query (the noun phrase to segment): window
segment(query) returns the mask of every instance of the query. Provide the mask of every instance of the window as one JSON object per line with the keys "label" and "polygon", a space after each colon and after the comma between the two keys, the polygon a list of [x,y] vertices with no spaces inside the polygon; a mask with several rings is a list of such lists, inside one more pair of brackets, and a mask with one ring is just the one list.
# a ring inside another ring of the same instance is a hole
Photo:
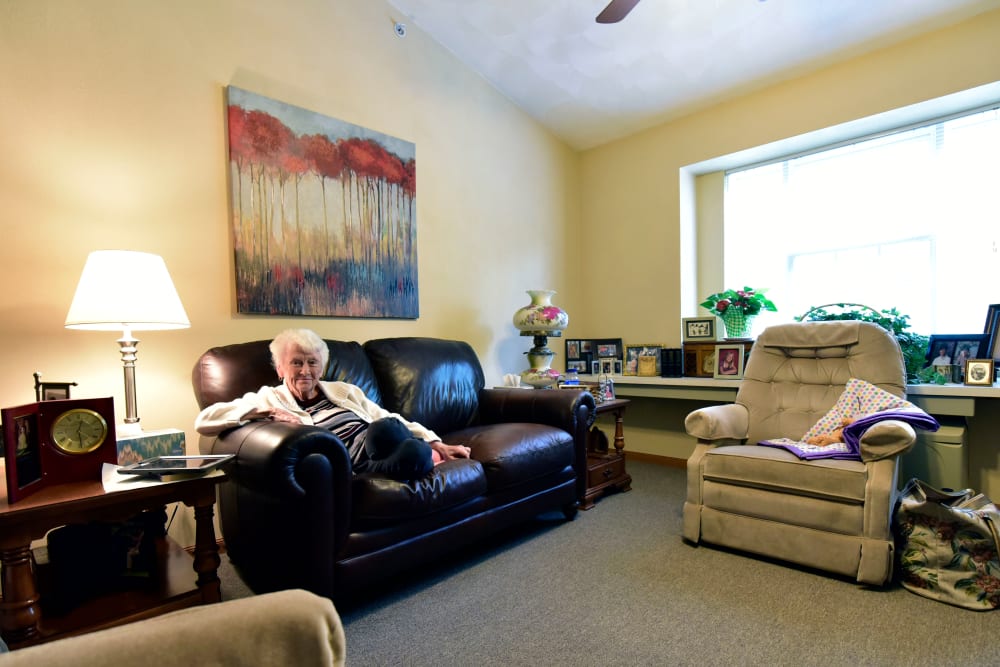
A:
{"label": "window", "polygon": [[1000,303],[1000,112],[995,108],[812,152],[726,173],[724,221],[725,285],[769,287],[768,295],[779,305],[778,321],[788,321],[815,306],[838,302],[861,303],[878,309],[895,308],[911,317],[912,330],[918,333],[975,333],[983,330],[988,303]]}

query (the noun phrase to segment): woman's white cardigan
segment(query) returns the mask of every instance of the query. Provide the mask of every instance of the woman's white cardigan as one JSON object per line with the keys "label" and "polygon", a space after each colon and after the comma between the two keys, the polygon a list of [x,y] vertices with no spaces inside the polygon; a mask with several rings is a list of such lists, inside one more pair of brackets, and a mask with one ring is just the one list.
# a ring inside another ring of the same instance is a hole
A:
{"label": "woman's white cardigan", "polygon": [[[220,402],[207,407],[196,417],[195,428],[202,435],[215,435],[227,429],[248,423],[247,415],[255,411],[279,408],[296,415],[304,424],[314,425],[315,421],[322,421],[332,412],[324,410],[312,416],[301,408],[286,386],[282,385],[275,387],[266,386],[255,392],[251,392],[231,402]],[[415,422],[408,421],[399,415],[388,411],[369,399],[359,387],[348,383],[319,381],[318,389],[336,406],[348,409],[369,423],[379,419],[393,417],[402,421],[414,436],[429,442],[440,441],[439,437],[432,431]]]}

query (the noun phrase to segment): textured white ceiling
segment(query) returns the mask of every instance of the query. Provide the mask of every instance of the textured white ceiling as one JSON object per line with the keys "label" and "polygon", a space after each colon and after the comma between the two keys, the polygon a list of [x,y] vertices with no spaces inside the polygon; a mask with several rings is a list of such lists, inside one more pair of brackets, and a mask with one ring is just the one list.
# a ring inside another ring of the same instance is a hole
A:
{"label": "textured white ceiling", "polygon": [[601,26],[593,20],[609,0],[387,0],[400,14],[395,20],[424,31],[495,86],[512,101],[575,148],[587,149],[752,90],[1000,7],[999,0],[642,0],[622,23]]}

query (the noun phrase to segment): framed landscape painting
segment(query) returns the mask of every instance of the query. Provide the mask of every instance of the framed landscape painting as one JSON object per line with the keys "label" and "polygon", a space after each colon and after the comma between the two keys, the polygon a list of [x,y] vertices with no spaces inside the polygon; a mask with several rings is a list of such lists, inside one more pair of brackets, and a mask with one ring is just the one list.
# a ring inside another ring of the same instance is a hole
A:
{"label": "framed landscape painting", "polygon": [[237,312],[251,314],[385,318],[418,318],[419,310],[417,270],[415,148],[412,143],[230,86],[227,91],[230,198],[234,248]]}

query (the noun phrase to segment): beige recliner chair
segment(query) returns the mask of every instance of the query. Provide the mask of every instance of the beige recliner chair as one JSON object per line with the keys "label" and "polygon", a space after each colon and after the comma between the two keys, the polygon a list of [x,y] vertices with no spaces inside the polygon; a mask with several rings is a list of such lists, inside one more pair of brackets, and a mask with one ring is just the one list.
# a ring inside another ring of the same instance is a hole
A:
{"label": "beige recliner chair", "polygon": [[913,426],[900,420],[884,420],[870,427],[860,439],[862,461],[826,459],[804,460],[783,449],[757,445],[760,441],[781,437],[799,440],[836,403],[850,378],[862,379],[900,398],[905,396],[905,374],[901,351],[894,337],[876,325],[851,320],[780,325],[766,329],[755,342],[734,404],[711,406],[690,413],[685,422],[687,432],[699,441],[687,464],[687,499],[684,506],[684,537],[691,542],[707,542],[853,577],[860,583],[882,585],[891,579],[894,555],[891,516],[897,484],[897,460],[915,441]]}

